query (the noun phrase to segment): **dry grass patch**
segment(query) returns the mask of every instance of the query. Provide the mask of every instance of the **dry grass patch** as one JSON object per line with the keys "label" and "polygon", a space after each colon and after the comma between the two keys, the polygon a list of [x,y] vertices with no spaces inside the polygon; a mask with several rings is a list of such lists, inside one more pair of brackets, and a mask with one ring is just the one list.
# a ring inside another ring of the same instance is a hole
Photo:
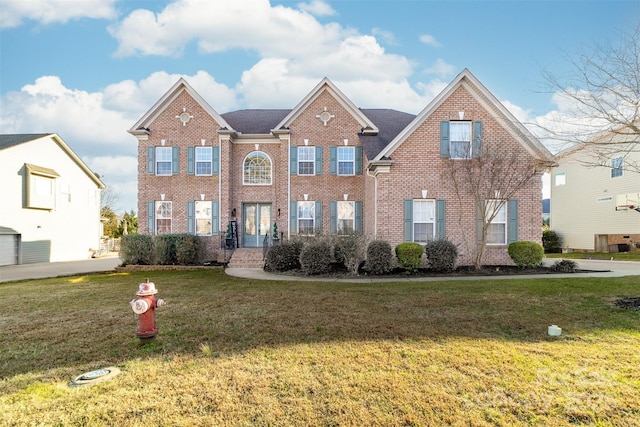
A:
{"label": "dry grass patch", "polygon": [[[157,311],[160,334],[155,342],[140,346],[134,333],[136,320],[128,304],[145,274],[87,276],[0,284],[0,425],[264,425],[363,425],[382,426],[405,425],[640,425],[639,313],[611,307],[611,299],[639,295],[639,278],[591,279],[559,279],[368,284],[264,282],[230,278],[217,269],[201,271],[147,273],[169,304]],[[67,388],[67,382],[80,373],[116,364],[123,372],[110,381],[84,388]],[[553,322],[563,327],[563,336],[556,340],[546,336],[546,327]]]}

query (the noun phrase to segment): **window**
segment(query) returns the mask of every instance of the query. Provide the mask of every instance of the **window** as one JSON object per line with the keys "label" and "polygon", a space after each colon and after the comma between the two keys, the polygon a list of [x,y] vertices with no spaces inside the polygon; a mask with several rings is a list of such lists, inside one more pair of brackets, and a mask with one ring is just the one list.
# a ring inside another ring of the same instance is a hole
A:
{"label": "window", "polygon": [[298,234],[303,235],[313,235],[315,228],[315,201],[299,201],[297,204],[298,210],[297,214],[298,220]]}
{"label": "window", "polygon": [[195,201],[196,235],[212,235],[212,201]]}
{"label": "window", "polygon": [[347,234],[355,232],[355,202],[351,201],[338,201],[337,204],[337,232],[340,234]]}
{"label": "window", "polygon": [[461,158],[465,159],[471,157],[471,122],[450,122],[450,150],[451,158]]}
{"label": "window", "polygon": [[271,185],[271,160],[265,153],[256,151],[251,153],[245,158],[243,172],[243,184],[248,185]]}
{"label": "window", "polygon": [[172,175],[172,147],[155,147],[155,167],[156,175]]}
{"label": "window", "polygon": [[424,244],[434,239],[435,221],[435,200],[413,200],[413,241],[419,243]]}
{"label": "window", "polygon": [[212,168],[213,152],[212,147],[204,147],[195,147],[195,175],[212,175]]}
{"label": "window", "polygon": [[486,202],[485,211],[485,216],[488,220],[491,215],[495,215],[487,226],[486,242],[489,245],[502,245],[506,244],[507,234],[507,206],[504,200],[491,200]]}
{"label": "window", "polygon": [[557,186],[561,186],[566,184],[566,175],[563,171],[562,173],[559,173],[554,176],[554,185]]}
{"label": "window", "polygon": [[172,229],[172,201],[155,201],[155,235],[171,233]]}
{"label": "window", "polygon": [[298,169],[298,175],[315,175],[315,147],[304,146],[306,147],[297,147]]}
{"label": "window", "polygon": [[611,178],[619,177],[623,175],[623,157],[618,157],[611,160]]}
{"label": "window", "polygon": [[338,174],[339,175],[355,175],[355,147],[337,147]]}
{"label": "window", "polygon": [[43,209],[53,210],[56,205],[56,178],[60,176],[55,170],[25,163],[25,176],[26,194],[27,198],[26,203],[26,208]]}

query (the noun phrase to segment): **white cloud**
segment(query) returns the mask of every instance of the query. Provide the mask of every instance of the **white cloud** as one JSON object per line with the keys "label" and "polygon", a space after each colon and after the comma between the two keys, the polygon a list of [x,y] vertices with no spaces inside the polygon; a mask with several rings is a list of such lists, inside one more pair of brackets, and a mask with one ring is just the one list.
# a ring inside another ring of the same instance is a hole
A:
{"label": "white cloud", "polygon": [[426,68],[423,72],[426,74],[432,74],[437,75],[442,77],[446,77],[450,76],[455,73],[456,67],[450,64],[447,64],[442,58],[438,58],[432,66]]}
{"label": "white cloud", "polygon": [[434,36],[425,34],[426,35],[421,35],[419,38],[420,42],[421,42],[427,45],[435,47],[441,47],[441,45],[436,39]]}
{"label": "white cloud", "polygon": [[0,21],[0,28],[12,28],[22,25],[24,20],[32,20],[43,24],[60,23],[65,23],[73,19],[85,18],[98,19],[112,19],[116,17],[116,11],[113,6],[117,0],[3,0],[2,5],[2,18]]}
{"label": "white cloud", "polygon": [[316,16],[331,16],[336,15],[336,11],[327,3],[323,1],[319,0],[314,0],[308,3],[300,3],[297,5],[300,10],[304,11]]}

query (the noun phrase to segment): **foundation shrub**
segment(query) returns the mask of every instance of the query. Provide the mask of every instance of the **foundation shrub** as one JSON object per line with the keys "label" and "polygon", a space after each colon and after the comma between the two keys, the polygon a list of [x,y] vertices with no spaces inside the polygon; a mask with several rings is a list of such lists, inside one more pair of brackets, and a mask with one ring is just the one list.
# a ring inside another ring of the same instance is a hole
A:
{"label": "foundation shrub", "polygon": [[269,249],[266,255],[264,269],[267,271],[286,271],[300,268],[300,254],[303,244],[301,241],[283,241],[281,244],[273,246]]}
{"label": "foundation shrub", "polygon": [[120,259],[123,265],[150,265],[154,263],[155,252],[154,247],[154,240],[153,236],[144,234],[130,234],[122,236],[119,254]]}
{"label": "foundation shrub", "polygon": [[390,271],[392,267],[392,251],[391,246],[387,241],[381,240],[374,240],[367,245],[365,268],[371,275],[379,275],[384,274]]}
{"label": "foundation shrub", "polygon": [[562,260],[558,260],[549,268],[552,270],[557,272],[574,273],[577,268],[577,264],[574,260],[564,259]]}
{"label": "foundation shrub", "polygon": [[155,253],[156,263],[160,265],[177,265],[178,263],[176,248],[177,243],[181,236],[177,234],[164,234],[155,236]]}
{"label": "foundation shrub", "polygon": [[561,239],[555,231],[547,229],[543,230],[542,242],[544,249],[544,253],[561,253],[562,244]]}
{"label": "foundation shrub", "polygon": [[539,244],[535,242],[525,241],[520,241],[509,244],[508,249],[508,253],[515,265],[521,268],[534,267],[540,265],[544,256],[544,248]]}
{"label": "foundation shrub", "polygon": [[425,254],[427,266],[431,270],[439,272],[449,272],[454,271],[457,265],[458,251],[457,246],[451,242],[445,239],[439,239],[428,242],[425,248]]}
{"label": "foundation shrub", "polygon": [[320,274],[329,272],[331,269],[331,263],[333,258],[331,252],[331,246],[326,239],[320,239],[316,240],[307,241],[301,251],[299,259],[301,268],[304,273],[310,275]]}
{"label": "foundation shrub", "polygon": [[336,261],[344,265],[349,273],[353,275],[357,275],[360,265],[364,262],[366,255],[366,237],[359,233],[352,233],[350,234],[334,236],[333,240],[334,254]]}
{"label": "foundation shrub", "polygon": [[401,267],[402,267],[409,273],[415,273],[418,269],[424,249],[422,245],[414,242],[403,242],[396,246],[395,249],[396,256]]}
{"label": "foundation shrub", "polygon": [[201,264],[204,255],[205,249],[204,243],[200,237],[193,235],[185,234],[183,235],[179,235],[176,241],[176,259],[178,264],[183,265],[197,265]]}

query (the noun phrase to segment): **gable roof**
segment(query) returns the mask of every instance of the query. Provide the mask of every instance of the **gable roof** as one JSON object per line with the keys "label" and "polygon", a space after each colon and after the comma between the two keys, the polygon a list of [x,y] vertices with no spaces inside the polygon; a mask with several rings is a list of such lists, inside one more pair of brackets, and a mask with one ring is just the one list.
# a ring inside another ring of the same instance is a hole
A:
{"label": "gable roof", "polygon": [[149,132],[149,127],[156,117],[160,114],[185,90],[214,120],[220,124],[221,128],[226,128],[229,130],[233,130],[227,122],[191,87],[185,79],[181,77],[133,126],[127,131],[134,135],[144,134]]}
{"label": "gable roof", "polygon": [[[59,146],[80,168],[100,189],[104,189],[105,185],[98,177],[75,153],[62,139],[58,134],[52,133],[46,133],[42,134],[0,134],[0,150],[37,140],[44,138],[49,138]],[[57,175],[58,174],[54,171],[47,169],[50,173]],[[33,168],[44,169],[43,167],[32,166]]]}
{"label": "gable roof", "polygon": [[374,134],[378,133],[378,129],[376,125],[359,109],[325,76],[318,84],[295,108],[291,110],[289,114],[274,128],[275,130],[288,128],[293,121],[313,102],[324,92],[328,92],[358,121],[364,133],[370,134]]}
{"label": "gable roof", "polygon": [[238,133],[254,135],[257,134],[270,134],[272,129],[274,129],[274,124],[281,122],[292,110],[290,109],[246,109],[244,110],[239,110],[222,114],[222,116],[231,127]]}
{"label": "gable roof", "polygon": [[403,129],[391,142],[374,157],[372,161],[378,161],[389,157],[433,112],[461,86],[465,88],[519,143],[534,157],[550,162],[554,157],[506,108],[468,69],[464,69],[455,79],[419,113],[412,122]]}

